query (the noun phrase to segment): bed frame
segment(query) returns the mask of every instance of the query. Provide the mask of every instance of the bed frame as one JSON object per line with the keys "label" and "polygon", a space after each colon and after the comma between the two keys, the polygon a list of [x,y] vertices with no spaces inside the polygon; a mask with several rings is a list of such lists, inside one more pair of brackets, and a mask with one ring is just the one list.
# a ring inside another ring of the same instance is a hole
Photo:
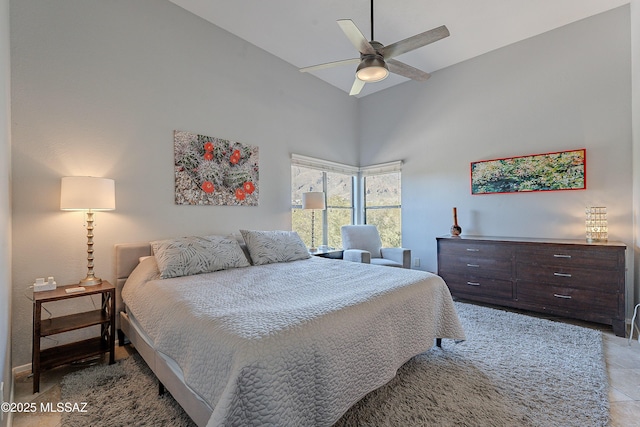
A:
{"label": "bed frame", "polygon": [[185,384],[180,373],[173,369],[167,359],[152,347],[133,323],[127,313],[121,295],[122,288],[128,277],[138,264],[140,257],[152,255],[150,243],[139,243],[115,244],[116,294],[116,310],[118,314],[116,323],[119,346],[125,345],[125,335],[159,380],[159,389],[161,393],[166,388],[185,411],[197,425],[201,427],[206,425],[213,411],[211,407],[203,400],[189,387]]}

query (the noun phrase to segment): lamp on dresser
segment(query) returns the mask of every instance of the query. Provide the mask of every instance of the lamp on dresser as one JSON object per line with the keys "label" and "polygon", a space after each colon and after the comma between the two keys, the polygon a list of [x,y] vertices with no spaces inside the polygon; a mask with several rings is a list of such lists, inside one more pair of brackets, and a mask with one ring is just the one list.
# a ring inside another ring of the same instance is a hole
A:
{"label": "lamp on dresser", "polygon": [[306,192],[302,194],[302,208],[306,210],[309,209],[312,211],[311,214],[311,246],[310,251],[314,253],[317,249],[315,246],[315,237],[314,233],[315,229],[315,210],[318,209],[324,210],[326,206],[325,201],[325,192]]}
{"label": "lamp on dresser", "polygon": [[87,275],[84,279],[80,280],[80,285],[85,286],[91,286],[101,284],[102,280],[94,275],[93,239],[94,219],[94,211],[115,210],[115,183],[112,179],[83,176],[74,176],[72,177],[63,177],[61,181],[61,186],[60,209],[72,211],[78,210],[86,212],[87,244],[87,250],[88,270]]}
{"label": "lamp on dresser", "polygon": [[597,242],[608,242],[608,236],[607,209],[606,207],[587,207],[585,210],[586,218],[585,222],[586,228],[586,241],[590,243]]}

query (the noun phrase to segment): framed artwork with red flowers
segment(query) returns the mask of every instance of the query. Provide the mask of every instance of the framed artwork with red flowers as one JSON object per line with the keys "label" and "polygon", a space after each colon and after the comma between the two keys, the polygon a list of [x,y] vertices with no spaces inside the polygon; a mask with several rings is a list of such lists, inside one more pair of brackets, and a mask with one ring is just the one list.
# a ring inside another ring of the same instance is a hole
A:
{"label": "framed artwork with red flowers", "polygon": [[258,147],[220,138],[207,136],[185,131],[174,131],[175,187],[175,203],[181,205],[214,205],[237,206],[257,206],[259,198],[259,154]]}

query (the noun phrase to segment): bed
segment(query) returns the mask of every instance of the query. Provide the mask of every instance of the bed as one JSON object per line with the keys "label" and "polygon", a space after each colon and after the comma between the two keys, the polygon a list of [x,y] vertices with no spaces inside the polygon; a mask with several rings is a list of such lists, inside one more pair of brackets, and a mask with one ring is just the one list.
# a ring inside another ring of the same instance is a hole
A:
{"label": "bed", "polygon": [[[360,398],[388,382],[406,361],[432,347],[437,338],[465,339],[447,286],[439,276],[421,271],[391,268],[309,256],[306,249],[295,258],[278,256],[278,247],[266,245],[259,252],[240,246],[253,262],[240,267],[221,268],[217,264],[215,271],[160,278],[167,270],[162,257],[154,243],[116,244],[116,271],[119,341],[128,338],[164,386],[198,426],[241,425],[286,425],[331,426]],[[292,246],[286,246],[282,253],[290,254]]]}

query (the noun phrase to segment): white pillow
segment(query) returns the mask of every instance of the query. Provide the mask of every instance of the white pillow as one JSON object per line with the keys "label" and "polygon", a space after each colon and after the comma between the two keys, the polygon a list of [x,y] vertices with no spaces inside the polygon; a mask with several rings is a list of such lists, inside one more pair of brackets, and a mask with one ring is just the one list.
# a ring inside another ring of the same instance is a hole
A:
{"label": "white pillow", "polygon": [[149,281],[159,279],[160,275],[155,258],[152,255],[147,257],[144,257],[131,273],[123,286],[121,293],[123,300],[126,304],[128,300],[133,294],[135,286],[140,286]]}
{"label": "white pillow", "polygon": [[141,259],[139,263],[136,267],[128,277],[125,285],[128,283],[132,283],[141,284],[151,280],[154,280],[160,278],[160,273],[158,269],[157,263],[154,256],[147,256],[145,257],[140,257]]}
{"label": "white pillow", "polygon": [[231,268],[246,267],[250,265],[239,244],[235,238],[211,235],[213,236],[193,236],[150,242],[161,274],[161,279],[193,275]]}
{"label": "white pillow", "polygon": [[240,230],[249,251],[253,264],[258,265],[307,259],[310,255],[307,248],[299,236],[296,231],[262,231]]}

